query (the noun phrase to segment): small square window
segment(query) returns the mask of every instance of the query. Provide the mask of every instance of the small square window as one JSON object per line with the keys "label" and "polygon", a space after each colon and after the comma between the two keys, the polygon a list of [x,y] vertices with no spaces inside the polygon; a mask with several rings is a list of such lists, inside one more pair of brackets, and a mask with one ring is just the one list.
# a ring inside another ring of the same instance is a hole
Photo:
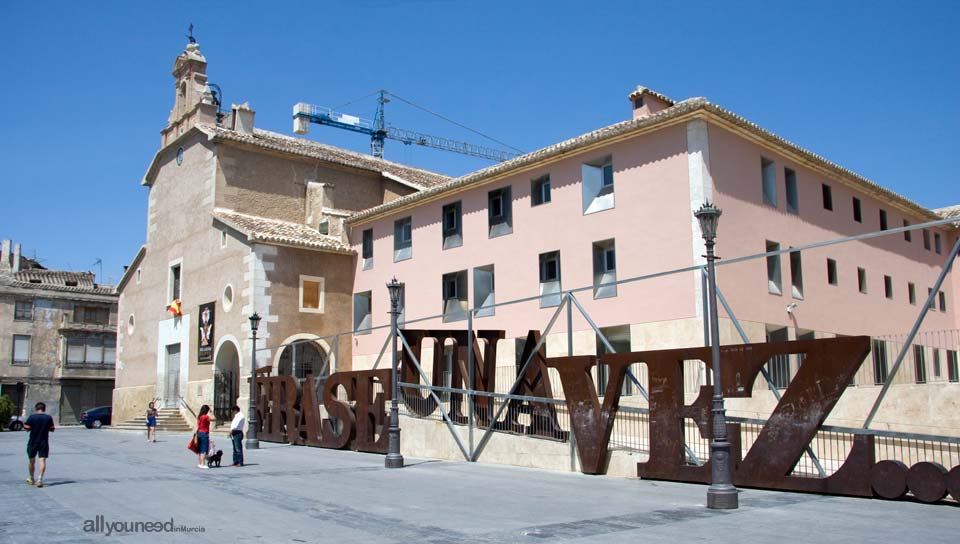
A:
{"label": "small square window", "polygon": [[[912,231],[908,230],[907,230],[903,232],[903,234],[905,241],[910,242],[912,241]],[[903,220],[903,227],[907,227],[911,226],[911,223],[907,220]]]}
{"label": "small square window", "polygon": [[455,272],[444,274],[442,278],[443,300],[443,322],[451,322],[466,319],[469,305],[467,296],[468,290],[467,270],[463,270]]}
{"label": "small square window", "polygon": [[888,230],[887,214],[885,210],[881,209],[879,211],[879,218],[880,230],[883,231]]}
{"label": "small square window", "polygon": [[322,235],[329,235],[330,230],[329,226],[329,220],[324,218],[318,225],[318,233]]}
{"label": "small square window", "polygon": [[531,185],[531,206],[537,206],[551,202],[551,187],[550,178],[549,174],[532,180]]}
{"label": "small square window", "polygon": [[867,280],[866,271],[863,267],[858,267],[857,271],[858,275],[858,286],[859,292],[865,294],[868,292],[867,287]]}
{"label": "small square window", "polygon": [[862,223],[862,215],[861,202],[859,198],[853,197],[852,200],[854,221]]}
{"label": "small square window", "polygon": [[831,186],[826,184],[822,184],[822,194],[823,208],[826,210],[832,211],[833,209],[832,190]]}
{"label": "small square window", "polygon": [[837,262],[833,259],[827,258],[827,272],[828,284],[836,286],[838,283],[838,277]]}
{"label": "small square window", "polygon": [[885,297],[888,299],[894,299],[893,290],[893,282],[892,277],[888,275],[884,275],[884,285]]}
{"label": "small square window", "polygon": [[299,311],[307,313],[324,313],[324,278],[320,277],[304,275],[300,275],[300,300]]}

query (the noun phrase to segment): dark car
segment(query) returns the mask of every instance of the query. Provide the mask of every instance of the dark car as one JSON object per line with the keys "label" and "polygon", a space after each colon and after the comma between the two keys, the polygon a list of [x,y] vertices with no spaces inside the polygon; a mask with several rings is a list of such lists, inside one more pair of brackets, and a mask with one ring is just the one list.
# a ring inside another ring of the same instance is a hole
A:
{"label": "dark car", "polygon": [[99,428],[104,425],[111,425],[112,410],[112,406],[101,406],[82,412],[80,418],[82,423],[88,428]]}

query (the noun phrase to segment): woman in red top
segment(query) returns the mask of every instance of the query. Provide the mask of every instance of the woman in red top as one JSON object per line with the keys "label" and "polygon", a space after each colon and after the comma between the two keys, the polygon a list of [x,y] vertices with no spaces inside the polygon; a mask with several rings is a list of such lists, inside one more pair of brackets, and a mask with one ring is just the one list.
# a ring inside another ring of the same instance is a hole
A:
{"label": "woman in red top", "polygon": [[198,454],[198,468],[205,469],[209,468],[206,464],[205,459],[209,449],[210,416],[208,414],[210,410],[209,406],[205,404],[200,409],[197,424],[197,444],[199,449]]}

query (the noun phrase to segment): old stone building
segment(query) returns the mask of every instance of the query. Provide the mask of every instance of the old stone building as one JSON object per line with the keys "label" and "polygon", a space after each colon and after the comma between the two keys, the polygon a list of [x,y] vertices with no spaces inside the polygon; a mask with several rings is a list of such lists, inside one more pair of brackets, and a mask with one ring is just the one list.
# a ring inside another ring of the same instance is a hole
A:
{"label": "old stone building", "polygon": [[139,414],[153,398],[164,408],[179,409],[185,415],[208,403],[222,420],[235,402],[246,407],[251,347],[249,316],[255,312],[262,316],[256,360],[258,367],[271,366],[276,374],[319,375],[350,367],[351,344],[311,340],[319,335],[352,329],[353,254],[343,229],[343,219],[352,213],[443,183],[447,177],[348,151],[255,128],[255,112],[245,103],[222,115],[206,81],[206,60],[193,42],[174,62],[175,103],[166,127],[161,132],[161,144],[141,183],[149,190],[146,241],[120,281],[117,387],[114,393],[114,418],[121,422]]}
{"label": "old stone building", "polygon": [[48,412],[61,424],[78,423],[81,411],[111,403],[116,355],[117,297],[113,286],[97,284],[93,273],[50,270],[21,254],[21,245],[4,239],[0,259],[0,393],[8,395],[18,408],[21,416],[29,414],[36,402],[46,402]]}

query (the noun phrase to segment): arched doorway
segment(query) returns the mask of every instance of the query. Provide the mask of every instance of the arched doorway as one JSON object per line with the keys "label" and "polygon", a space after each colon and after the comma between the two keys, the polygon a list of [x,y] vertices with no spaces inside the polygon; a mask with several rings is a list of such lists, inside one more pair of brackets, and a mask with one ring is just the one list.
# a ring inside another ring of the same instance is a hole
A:
{"label": "arched doorway", "polygon": [[236,404],[239,393],[239,355],[236,345],[230,341],[224,341],[218,349],[215,358],[214,381],[214,413],[217,421],[230,421],[233,417],[233,408]]}
{"label": "arched doorway", "polygon": [[[296,380],[301,391],[307,375],[313,375],[317,402],[321,404],[323,385],[330,373],[329,363],[326,350],[315,341],[306,339],[290,340],[280,354],[277,365],[277,374],[293,376]],[[298,405],[301,399],[297,398]]]}

